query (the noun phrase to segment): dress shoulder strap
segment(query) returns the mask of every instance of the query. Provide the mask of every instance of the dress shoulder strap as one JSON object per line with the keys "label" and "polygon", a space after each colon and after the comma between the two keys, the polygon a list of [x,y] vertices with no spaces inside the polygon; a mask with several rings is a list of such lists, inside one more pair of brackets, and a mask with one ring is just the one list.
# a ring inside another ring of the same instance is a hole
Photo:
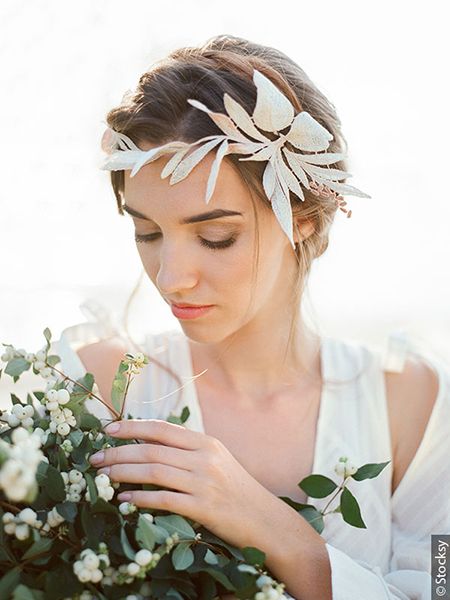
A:
{"label": "dress shoulder strap", "polygon": [[410,349],[410,343],[406,331],[398,330],[390,333],[384,350],[383,359],[383,370],[389,372],[402,372],[403,370],[406,358]]}

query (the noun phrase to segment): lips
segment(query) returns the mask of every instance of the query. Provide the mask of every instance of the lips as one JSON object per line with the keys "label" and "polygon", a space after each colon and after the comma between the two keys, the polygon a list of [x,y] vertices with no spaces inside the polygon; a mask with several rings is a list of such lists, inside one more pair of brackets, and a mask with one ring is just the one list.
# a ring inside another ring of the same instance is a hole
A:
{"label": "lips", "polygon": [[182,306],[171,303],[171,309],[174,316],[180,319],[194,319],[200,317],[213,309],[214,305],[182,305]]}
{"label": "lips", "polygon": [[171,305],[177,308],[203,308],[208,307],[213,305],[208,305],[190,304],[186,303],[182,304],[171,302]]}

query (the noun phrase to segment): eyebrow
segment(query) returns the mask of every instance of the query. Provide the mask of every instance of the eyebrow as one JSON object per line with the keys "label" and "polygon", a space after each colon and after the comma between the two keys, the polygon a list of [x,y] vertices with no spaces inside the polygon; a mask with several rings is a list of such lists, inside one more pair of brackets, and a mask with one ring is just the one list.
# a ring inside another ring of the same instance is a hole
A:
{"label": "eyebrow", "polygon": [[[223,217],[234,216],[236,215],[243,216],[241,212],[224,209],[214,209],[214,210],[207,212],[194,215],[190,217],[186,217],[180,220],[180,224],[188,224],[205,221],[211,220]],[[152,222],[154,222],[142,213],[124,204],[122,206],[123,210],[132,216],[145,220]]]}

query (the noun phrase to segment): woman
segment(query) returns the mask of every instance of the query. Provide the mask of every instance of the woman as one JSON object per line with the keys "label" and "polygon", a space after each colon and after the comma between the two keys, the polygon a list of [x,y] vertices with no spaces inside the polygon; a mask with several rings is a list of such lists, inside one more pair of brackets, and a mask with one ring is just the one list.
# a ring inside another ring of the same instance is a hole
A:
{"label": "woman", "polygon": [[[399,345],[391,347],[390,366],[377,353],[359,345],[319,336],[306,325],[299,307],[312,262],[327,249],[329,229],[338,209],[348,213],[339,191],[366,196],[345,183],[344,140],[334,108],[296,63],[279,51],[230,36],[218,36],[199,48],[180,48],[141,76],[137,90],[108,114],[103,145],[120,214],[127,213],[134,221],[139,253],[145,272],[179,320],[182,330],[146,336],[145,351],[152,360],[128,396],[126,412],[140,420],[121,422],[117,437],[145,439],[146,444],[107,450],[95,464],[115,481],[158,484],[173,491],[132,492],[130,500],[138,505],[164,509],[191,517],[236,546],[257,546],[267,554],[266,564],[290,595],[300,600],[427,599],[431,583],[429,572],[430,534],[449,532],[450,482],[448,428],[450,407],[447,371]],[[284,496],[322,508],[327,501],[308,499],[297,483],[313,471],[335,478],[334,465],[343,453],[359,463],[391,461],[380,476],[354,486],[368,529],[351,528],[337,513],[328,516],[322,536],[277,496]],[[94,330],[94,338],[79,326],[63,331],[58,352],[67,371],[77,375],[92,371],[106,403],[120,357],[131,348],[119,331]],[[163,419],[188,404],[191,412],[186,428],[152,419]],[[209,145],[194,168],[176,168],[196,151],[204,137]],[[247,132],[241,140],[225,115],[231,113]],[[287,133],[285,116],[292,108],[300,117]],[[299,167],[295,147],[313,162]],[[282,165],[269,159],[290,146]],[[98,416],[110,416],[105,408],[91,403]],[[311,160],[325,148],[330,159]],[[320,165],[333,166],[325,180]],[[176,381],[168,372],[171,368],[180,376]],[[239,106],[254,119],[251,124]]]}

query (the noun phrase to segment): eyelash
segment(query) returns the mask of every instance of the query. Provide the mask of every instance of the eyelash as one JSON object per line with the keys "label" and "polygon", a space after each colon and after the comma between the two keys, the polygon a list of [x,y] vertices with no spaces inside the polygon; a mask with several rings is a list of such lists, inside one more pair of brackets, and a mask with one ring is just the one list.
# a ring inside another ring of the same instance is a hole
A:
{"label": "eyelash", "polygon": [[[207,240],[199,236],[200,241],[201,245],[213,250],[225,249],[231,246],[235,242],[236,238],[233,236],[225,240],[217,241],[215,242]],[[148,234],[144,235],[135,233],[135,241],[138,243],[144,243],[151,242],[155,240],[155,236],[159,236],[159,233]]]}

